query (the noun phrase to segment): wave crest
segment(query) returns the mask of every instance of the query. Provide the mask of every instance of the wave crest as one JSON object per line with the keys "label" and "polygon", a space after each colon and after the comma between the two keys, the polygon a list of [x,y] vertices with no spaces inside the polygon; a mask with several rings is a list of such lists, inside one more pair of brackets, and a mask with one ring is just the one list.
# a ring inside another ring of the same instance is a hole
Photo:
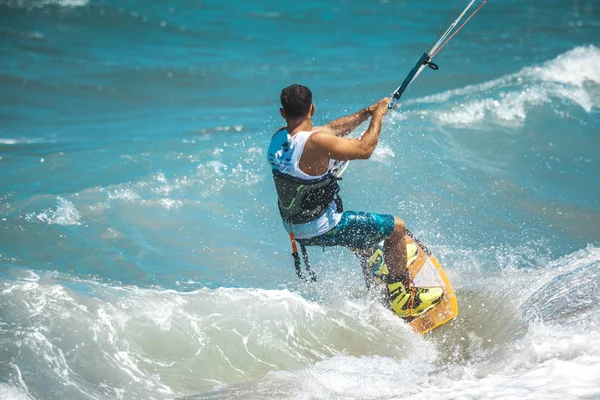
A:
{"label": "wave crest", "polygon": [[[445,107],[440,110],[418,112],[432,119],[439,125],[461,126],[492,120],[501,125],[521,125],[525,120],[530,109],[550,103],[556,113],[563,114],[565,109],[575,104],[588,113],[600,105],[600,71],[597,67],[600,62],[600,49],[592,45],[575,48],[539,66],[525,68],[517,73],[477,85],[472,85],[407,102],[407,104],[416,103],[451,104],[450,108]],[[559,102],[553,100],[558,98]]]}

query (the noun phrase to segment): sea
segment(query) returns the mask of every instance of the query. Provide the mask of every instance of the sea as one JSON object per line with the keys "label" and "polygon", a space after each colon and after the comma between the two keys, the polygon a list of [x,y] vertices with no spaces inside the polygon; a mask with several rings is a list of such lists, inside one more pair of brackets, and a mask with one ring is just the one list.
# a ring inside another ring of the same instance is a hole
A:
{"label": "sea", "polygon": [[[345,209],[394,214],[435,254],[453,283],[458,300],[459,316],[421,337],[380,303],[378,295],[365,287],[358,258],[345,248],[308,248],[317,283],[302,283],[295,274],[289,240],[280,220],[266,149],[273,133],[284,124],[279,112],[280,89],[295,83],[312,88],[316,126],[359,110],[393,93],[441,30],[467,3],[458,1],[342,0],[273,1],[181,0],[0,0],[0,399],[48,399],[600,399],[600,2],[596,0],[490,0],[434,59],[440,70],[425,69],[385,118],[378,147],[369,160],[351,161],[341,183]],[[350,135],[357,138],[368,126],[366,122]]]}

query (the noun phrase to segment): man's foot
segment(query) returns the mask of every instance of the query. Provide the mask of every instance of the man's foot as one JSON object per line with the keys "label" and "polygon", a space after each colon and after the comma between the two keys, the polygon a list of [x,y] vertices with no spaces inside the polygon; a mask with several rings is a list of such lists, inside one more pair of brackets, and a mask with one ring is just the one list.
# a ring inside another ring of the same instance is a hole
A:
{"label": "man's foot", "polygon": [[402,318],[416,317],[426,312],[442,301],[443,297],[443,289],[438,287],[427,288],[415,287],[410,280],[405,280],[407,281],[390,283],[387,285],[390,307],[396,314]]}

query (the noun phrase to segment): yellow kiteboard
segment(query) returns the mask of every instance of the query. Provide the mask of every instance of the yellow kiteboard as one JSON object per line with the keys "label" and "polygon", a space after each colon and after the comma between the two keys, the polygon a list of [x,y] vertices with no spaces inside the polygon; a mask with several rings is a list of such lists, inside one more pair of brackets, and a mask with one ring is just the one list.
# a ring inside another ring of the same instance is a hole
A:
{"label": "yellow kiteboard", "polygon": [[[424,334],[449,321],[458,315],[458,306],[456,297],[449,279],[435,256],[417,239],[409,232],[407,239],[408,260],[410,276],[416,287],[442,287],[444,292],[443,300],[431,309],[418,317],[404,318],[417,334]],[[368,284],[372,282],[377,286],[383,286],[382,278],[389,273],[383,258],[383,252],[381,247],[376,249],[369,257],[363,259],[363,272]]]}
{"label": "yellow kiteboard", "polygon": [[[458,315],[458,306],[456,297],[449,279],[437,259],[408,229],[407,247],[409,270],[410,276],[416,287],[443,287],[444,295],[441,302],[420,316],[412,318],[405,318],[417,334],[424,334],[449,321]],[[357,250],[356,254],[360,257],[367,286],[371,284],[382,285],[383,275],[389,274],[384,262],[382,243],[378,248],[368,251]],[[349,161],[336,161],[331,173],[340,178],[348,167]]]}

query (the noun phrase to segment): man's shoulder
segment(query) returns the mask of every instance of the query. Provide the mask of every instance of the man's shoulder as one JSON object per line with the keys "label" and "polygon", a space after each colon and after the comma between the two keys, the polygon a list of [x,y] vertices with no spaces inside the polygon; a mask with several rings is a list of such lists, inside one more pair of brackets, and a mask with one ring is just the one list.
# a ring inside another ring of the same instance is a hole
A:
{"label": "man's shoulder", "polygon": [[313,130],[308,140],[309,141],[316,144],[322,143],[336,138],[336,136],[334,132],[329,129],[325,127],[320,127],[313,129]]}
{"label": "man's shoulder", "polygon": [[322,143],[336,137],[333,131],[325,127],[318,127],[314,129],[313,129],[311,134],[307,141],[309,141],[313,143]]}
{"label": "man's shoulder", "polygon": [[326,126],[318,126],[320,127],[315,127],[312,131],[312,135],[335,135],[335,134],[331,129]]}

